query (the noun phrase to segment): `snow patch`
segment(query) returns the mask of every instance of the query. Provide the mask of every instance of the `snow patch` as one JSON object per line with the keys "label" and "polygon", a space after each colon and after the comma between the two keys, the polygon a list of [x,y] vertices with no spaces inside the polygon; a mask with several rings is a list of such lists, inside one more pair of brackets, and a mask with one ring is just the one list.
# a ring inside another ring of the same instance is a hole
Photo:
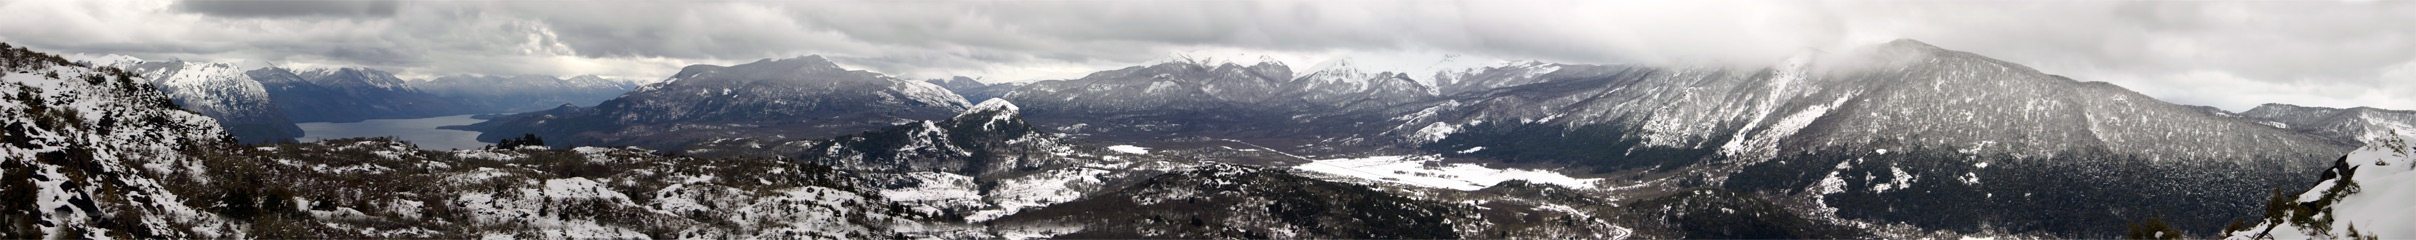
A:
{"label": "snow patch", "polygon": [[1556,172],[1519,169],[1493,169],[1474,164],[1462,163],[1445,165],[1440,163],[1440,159],[1432,156],[1377,156],[1373,157],[1317,160],[1310,163],[1294,166],[1293,169],[1423,187],[1473,191],[1511,180],[1523,180],[1535,183],[1559,185],[1584,189],[1596,188],[1601,178],[1574,178]]}
{"label": "snow patch", "polygon": [[1148,154],[1149,152],[1148,148],[1141,147],[1130,145],[1115,145],[1107,147],[1108,149],[1113,151],[1131,154]]}
{"label": "snow patch", "polygon": [[1460,131],[1457,125],[1447,124],[1440,122],[1434,122],[1416,131],[1411,137],[1414,142],[1427,143],[1441,140],[1451,134]]}
{"label": "snow patch", "polygon": [[1475,147],[1472,147],[1465,150],[1458,151],[1457,153],[1462,154],[1467,154],[1476,152],[1481,151],[1485,149],[1485,147],[1479,146]]}

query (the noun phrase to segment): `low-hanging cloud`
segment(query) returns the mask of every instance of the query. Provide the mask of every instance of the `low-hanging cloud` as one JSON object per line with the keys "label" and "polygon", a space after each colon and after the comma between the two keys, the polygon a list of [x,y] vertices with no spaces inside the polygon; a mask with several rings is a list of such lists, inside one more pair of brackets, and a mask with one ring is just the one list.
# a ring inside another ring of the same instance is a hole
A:
{"label": "low-hanging cloud", "polygon": [[969,2],[913,1],[240,1],[94,1],[0,0],[0,41],[65,52],[126,54],[141,57],[295,65],[368,66],[415,76],[462,74],[600,75],[658,79],[688,64],[728,64],[812,54],[825,55],[843,64],[916,79],[963,75],[1013,81],[1072,78],[1089,72],[1166,60],[1180,53],[1258,53],[1302,67],[1323,59],[1433,53],[1473,59],[1528,60],[1573,63],[1633,63],[1667,65],[1736,64],[1750,66],[1812,51],[1838,51],[1905,37],[1998,58],[2086,81],[2107,81],[2171,101],[2241,110],[2267,102],[2339,107],[2358,106],[2416,109],[2416,83],[2416,75],[2416,2],[2149,1],[2125,2],[1681,1],[1112,1]]}

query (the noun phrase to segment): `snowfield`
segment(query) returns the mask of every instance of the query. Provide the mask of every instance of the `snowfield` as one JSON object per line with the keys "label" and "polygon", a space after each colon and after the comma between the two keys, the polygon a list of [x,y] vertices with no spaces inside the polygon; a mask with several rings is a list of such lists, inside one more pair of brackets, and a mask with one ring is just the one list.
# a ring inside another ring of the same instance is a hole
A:
{"label": "snowfield", "polygon": [[1364,179],[1372,181],[1396,183],[1424,187],[1471,191],[1485,188],[1508,180],[1524,180],[1535,183],[1559,185],[1573,188],[1586,189],[1596,188],[1603,179],[1595,178],[1575,178],[1548,171],[1516,169],[1493,169],[1474,164],[1462,163],[1443,165],[1436,156],[1376,156],[1375,157],[1317,160],[1311,163],[1294,166],[1292,169]]}
{"label": "snowfield", "polygon": [[1110,150],[1118,152],[1133,154],[1148,154],[1149,150],[1146,148],[1130,145],[1117,145],[1106,147]]}

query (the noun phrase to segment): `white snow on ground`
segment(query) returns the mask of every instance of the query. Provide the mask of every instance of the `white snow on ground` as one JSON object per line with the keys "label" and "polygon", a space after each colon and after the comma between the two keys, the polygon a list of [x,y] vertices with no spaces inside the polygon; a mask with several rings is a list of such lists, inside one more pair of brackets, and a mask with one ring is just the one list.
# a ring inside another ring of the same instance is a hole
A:
{"label": "white snow on ground", "polygon": [[1148,154],[1149,150],[1147,148],[1130,145],[1116,145],[1107,147],[1109,150],[1126,153],[1133,154]]}
{"label": "white snow on ground", "polygon": [[1292,167],[1295,169],[1364,179],[1425,187],[1450,189],[1466,191],[1478,190],[1507,180],[1525,180],[1529,182],[1560,185],[1575,188],[1594,188],[1602,180],[1598,178],[1574,178],[1554,172],[1518,169],[1493,169],[1474,164],[1439,164],[1439,159],[1431,156],[1374,156],[1376,157],[1320,160]]}
{"label": "white snow on ground", "polygon": [[[2369,145],[2348,154],[2345,160],[2348,166],[2353,166],[2348,182],[2355,184],[2358,190],[2341,197],[2327,209],[2317,209],[2319,215],[2330,215],[2334,219],[2329,231],[2317,231],[2288,223],[2281,226],[2261,225],[2244,232],[2231,234],[2236,239],[2252,237],[2259,232],[2270,232],[2273,239],[2326,239],[2347,237],[2349,228],[2354,225],[2361,235],[2376,236],[2385,239],[2402,239],[2416,237],[2416,203],[2416,186],[2416,147],[2411,147],[2409,142],[2416,142],[2416,138],[2405,134],[2373,138]],[[2321,181],[2295,200],[2301,203],[2319,201],[2333,186],[2342,183],[2337,179]]]}
{"label": "white snow on ground", "polygon": [[983,199],[972,177],[949,173],[927,172],[912,172],[902,176],[913,180],[914,186],[905,188],[881,190],[882,195],[891,201],[909,203],[919,212],[935,214],[942,212],[942,208],[973,207],[989,205]]}
{"label": "white snow on ground", "polygon": [[1452,133],[1456,133],[1460,129],[1455,125],[1447,124],[1440,122],[1429,123],[1426,127],[1417,130],[1411,138],[1414,142],[1425,143],[1432,142],[1440,140],[1446,137]]}
{"label": "white snow on ground", "polygon": [[1013,214],[1018,212],[1076,200],[1082,197],[1085,190],[1099,189],[1105,182],[1097,176],[1110,174],[1105,170],[1086,168],[1061,168],[1019,177],[999,180],[994,189],[985,195],[994,202],[997,208],[981,210],[965,218],[970,221],[986,221]]}

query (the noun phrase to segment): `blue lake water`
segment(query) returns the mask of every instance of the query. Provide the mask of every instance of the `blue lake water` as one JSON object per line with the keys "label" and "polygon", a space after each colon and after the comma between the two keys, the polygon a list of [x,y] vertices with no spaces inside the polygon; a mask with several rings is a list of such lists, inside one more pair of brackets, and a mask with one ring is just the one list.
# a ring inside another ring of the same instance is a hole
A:
{"label": "blue lake water", "polygon": [[376,119],[350,123],[313,122],[295,124],[305,131],[305,135],[299,138],[300,141],[317,141],[325,139],[390,136],[413,143],[422,149],[431,150],[469,149],[484,147],[492,144],[475,140],[479,132],[436,128],[441,126],[474,124],[484,120],[471,118],[472,114],[414,119]]}

